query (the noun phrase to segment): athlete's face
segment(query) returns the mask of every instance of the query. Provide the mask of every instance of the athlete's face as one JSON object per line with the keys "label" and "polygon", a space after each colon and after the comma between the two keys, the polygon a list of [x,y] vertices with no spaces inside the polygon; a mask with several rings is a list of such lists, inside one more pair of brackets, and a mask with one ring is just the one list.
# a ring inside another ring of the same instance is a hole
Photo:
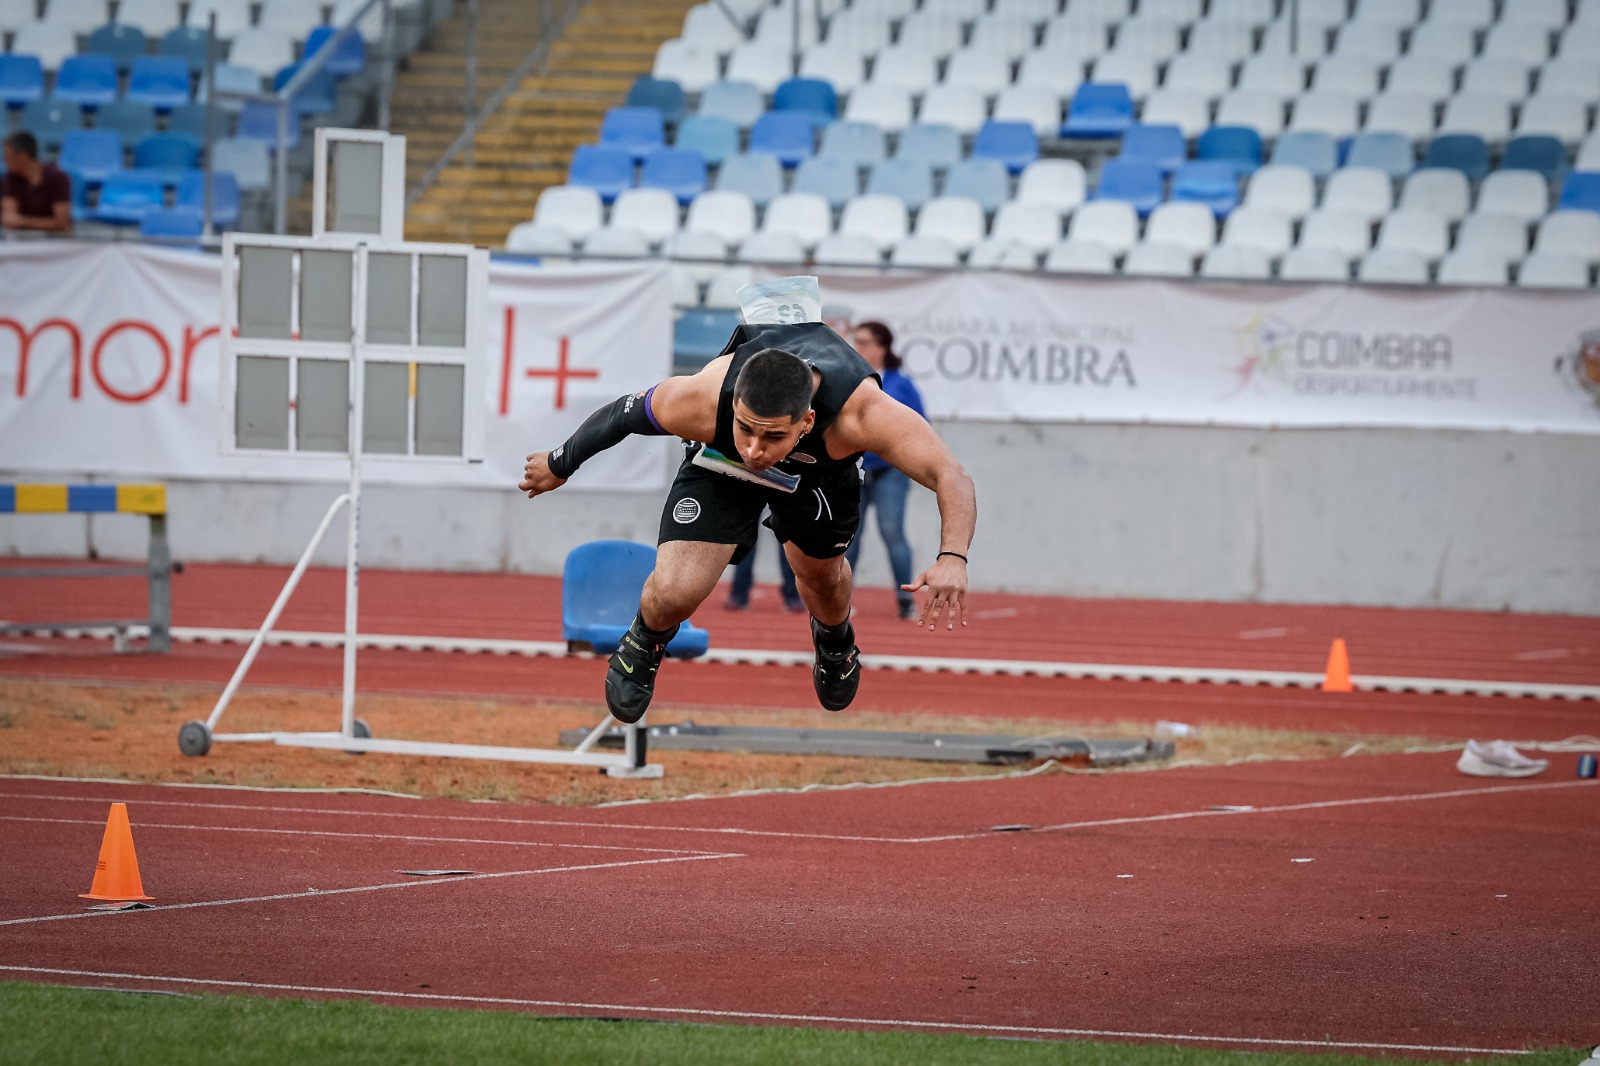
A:
{"label": "athlete's face", "polygon": [[767,469],[784,459],[794,449],[801,437],[810,431],[815,421],[815,411],[809,411],[800,419],[794,421],[784,417],[766,418],[757,416],[744,404],[736,400],[733,406],[733,423],[735,444],[744,465],[753,470]]}

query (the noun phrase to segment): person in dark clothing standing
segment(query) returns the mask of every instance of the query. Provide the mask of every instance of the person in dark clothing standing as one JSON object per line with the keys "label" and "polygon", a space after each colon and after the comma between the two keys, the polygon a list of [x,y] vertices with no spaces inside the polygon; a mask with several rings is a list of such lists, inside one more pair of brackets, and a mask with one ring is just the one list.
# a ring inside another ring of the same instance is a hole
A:
{"label": "person in dark clothing standing", "polygon": [[[757,550],[755,546],[735,565],[730,592],[723,605],[726,610],[734,611],[747,610],[754,582],[754,564]],[[780,541],[778,559],[780,575],[780,589],[785,609],[792,613],[801,613],[806,609],[799,595],[795,575]]]}
{"label": "person in dark clothing standing", "polygon": [[636,723],[648,709],[658,666],[680,624],[711,594],[730,560],[742,558],[755,542],[764,508],[772,512],[767,524],[783,543],[811,617],[814,689],[823,708],[841,711],[854,700],[860,680],[859,651],[850,621],[852,574],[843,555],[858,531],[860,484],[857,462],[862,452],[874,451],[936,493],[942,521],[940,550],[930,565],[908,583],[907,591],[930,590],[922,620],[933,629],[942,613],[948,629],[966,621],[967,553],[977,519],[974,482],[924,419],[884,392],[871,365],[822,322],[739,326],[720,356],[694,376],[667,379],[648,390],[625,396],[593,413],[569,440],[552,451],[529,454],[519,488],[531,498],[558,488],[590,457],[633,434],[678,436],[687,450],[661,517],[656,567],[643,588],[639,612],[609,663],[605,685],[608,710],[621,722]]}
{"label": "person in dark clothing standing", "polygon": [[5,178],[0,190],[0,225],[9,230],[68,234],[72,231],[71,182],[67,174],[51,164],[41,163],[38,158],[38,146],[35,137],[27,131],[18,131],[4,141]]}
{"label": "person in dark clothing standing", "polygon": [[[876,453],[868,452],[864,455],[860,510],[863,520],[869,507],[876,508],[878,529],[888,552],[897,596],[899,618],[916,621],[917,613],[912,594],[904,589],[911,579],[912,550],[904,530],[905,511],[911,479]],[[908,377],[901,372],[901,360],[893,351],[893,333],[883,322],[867,321],[856,326],[853,337],[856,350],[881,375],[883,391],[926,419],[921,394]],[[858,536],[845,554],[853,570],[859,557],[861,540]]]}

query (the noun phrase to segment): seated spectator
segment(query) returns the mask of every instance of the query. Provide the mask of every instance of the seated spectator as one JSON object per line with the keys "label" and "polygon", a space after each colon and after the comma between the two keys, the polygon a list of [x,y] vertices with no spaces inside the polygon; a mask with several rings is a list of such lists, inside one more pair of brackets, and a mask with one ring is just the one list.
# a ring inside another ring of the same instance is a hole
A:
{"label": "seated spectator", "polygon": [[70,233],[72,229],[71,198],[71,182],[67,174],[51,164],[42,164],[38,158],[38,146],[35,137],[27,131],[18,131],[4,141],[4,162],[6,171],[0,191],[0,225],[9,230],[25,230],[55,233]]}

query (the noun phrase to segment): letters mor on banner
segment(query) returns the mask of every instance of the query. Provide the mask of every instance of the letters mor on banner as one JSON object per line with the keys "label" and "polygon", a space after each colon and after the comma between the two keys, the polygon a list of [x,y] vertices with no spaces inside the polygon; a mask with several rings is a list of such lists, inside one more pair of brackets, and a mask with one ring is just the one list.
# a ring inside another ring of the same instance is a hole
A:
{"label": "letters mor on banner", "polygon": [[[349,473],[343,456],[224,454],[219,443],[219,359],[220,264],[215,257],[142,246],[41,242],[0,248],[0,374],[0,466],[20,472],[68,470],[161,477],[343,481]],[[491,270],[487,339],[485,463],[468,466],[456,461],[366,456],[365,477],[379,483],[514,487],[527,452],[555,447],[596,407],[621,394],[649,386],[671,374],[671,278],[662,263],[547,268],[495,264]],[[573,489],[648,490],[664,487],[671,466],[672,442],[640,438],[595,458],[572,482]]]}
{"label": "letters mor on banner", "polygon": [[[1193,284],[1143,280],[1077,280],[971,272],[897,277],[840,275],[821,279],[828,318],[841,330],[867,318],[885,319],[897,334],[899,350],[935,418],[1268,426],[1387,426],[1600,433],[1600,300],[1590,293]],[[41,242],[0,248],[0,407],[0,466],[20,472],[73,470],[158,477],[343,480],[342,459],[225,454],[219,449],[217,338],[221,265],[212,257],[142,246]],[[542,268],[496,264],[491,275],[487,346],[485,464],[369,458],[373,482],[508,487],[519,481],[524,454],[559,444],[600,403],[656,382],[671,373],[671,282],[665,264],[648,263]],[[670,441],[634,439],[590,461],[572,488],[643,490],[664,486],[674,450]]]}

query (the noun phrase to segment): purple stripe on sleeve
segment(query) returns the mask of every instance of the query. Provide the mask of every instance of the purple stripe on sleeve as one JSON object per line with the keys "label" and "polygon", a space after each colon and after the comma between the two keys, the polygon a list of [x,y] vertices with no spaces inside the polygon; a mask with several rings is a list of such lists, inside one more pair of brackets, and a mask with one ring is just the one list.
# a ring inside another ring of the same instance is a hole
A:
{"label": "purple stripe on sleeve", "polygon": [[668,435],[668,431],[664,429],[654,415],[651,403],[651,400],[656,387],[652,386],[646,393],[644,399],[644,410],[651,424],[659,434]]}

